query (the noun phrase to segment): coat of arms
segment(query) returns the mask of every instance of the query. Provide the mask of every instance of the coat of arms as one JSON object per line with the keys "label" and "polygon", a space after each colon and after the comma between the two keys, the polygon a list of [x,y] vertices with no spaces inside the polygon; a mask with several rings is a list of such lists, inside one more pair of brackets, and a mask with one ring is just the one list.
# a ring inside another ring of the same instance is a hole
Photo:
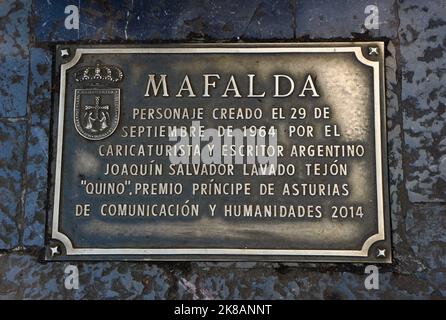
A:
{"label": "coat of arms", "polygon": [[102,65],[98,62],[94,67],[89,66],[84,67],[75,74],[75,78],[77,82],[84,82],[96,87],[81,89],[75,89],[74,104],[74,121],[75,127],[79,134],[85,138],[91,140],[99,140],[104,139],[112,134],[118,126],[120,114],[120,88],[97,88],[97,86],[102,86],[112,84],[121,81],[123,77],[122,71],[118,67]]}

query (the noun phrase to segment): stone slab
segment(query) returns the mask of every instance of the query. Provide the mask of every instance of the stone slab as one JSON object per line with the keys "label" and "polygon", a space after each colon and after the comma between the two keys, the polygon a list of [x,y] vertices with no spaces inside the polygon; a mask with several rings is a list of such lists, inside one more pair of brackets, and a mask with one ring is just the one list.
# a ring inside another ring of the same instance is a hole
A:
{"label": "stone slab", "polygon": [[425,1],[421,3],[418,1],[408,0],[401,3],[400,10],[400,16],[401,24],[400,29],[401,41],[400,39],[402,62],[402,90],[401,95],[404,119],[404,126],[406,185],[410,202],[429,202],[446,201],[446,128],[444,124],[446,120],[446,36],[446,3],[442,1]]}
{"label": "stone slab", "polygon": [[[398,22],[396,6],[394,1],[384,0],[373,1],[363,0],[333,0],[329,1],[319,0],[298,0],[296,7],[296,38],[302,37],[313,39],[323,39],[344,38],[349,39],[357,37],[372,38],[382,37],[393,38],[397,37]],[[379,14],[376,22],[376,26],[374,26],[375,19],[367,21],[367,17],[375,13]],[[370,4],[375,6],[371,12]]]}
{"label": "stone slab", "polygon": [[25,187],[26,189],[26,194],[24,202],[24,219],[23,242],[23,246],[43,246],[44,240],[47,198],[47,191],[49,140],[49,130],[51,110],[51,71],[52,55],[48,50],[37,48],[31,48],[30,86],[29,91],[30,120],[29,124],[27,154]]}
{"label": "stone slab", "polygon": [[26,130],[26,123],[23,121],[12,122],[7,120],[0,119],[0,211],[0,249],[11,249],[17,247],[20,243],[20,232],[22,217],[22,183],[24,167],[25,142]]}
{"label": "stone slab", "polygon": [[28,54],[29,36],[29,17],[31,5],[31,1],[8,0],[0,2],[0,96],[0,117],[22,117],[26,115],[27,107],[27,102],[26,95],[28,83],[29,53]]}
{"label": "stone slab", "polygon": [[[73,40],[106,40],[110,41],[133,40],[145,41],[168,40],[198,40],[215,39],[219,40],[240,39],[291,39],[294,33],[293,16],[294,1],[240,1],[234,0],[222,2],[214,0],[201,2],[168,0],[169,1],[143,1],[145,0],[96,2],[81,0],[74,4],[70,1],[35,1],[36,19],[36,38],[38,42],[49,42]],[[79,24],[77,29],[71,27],[73,8],[73,4],[79,13]],[[67,18],[69,23],[64,23]]]}

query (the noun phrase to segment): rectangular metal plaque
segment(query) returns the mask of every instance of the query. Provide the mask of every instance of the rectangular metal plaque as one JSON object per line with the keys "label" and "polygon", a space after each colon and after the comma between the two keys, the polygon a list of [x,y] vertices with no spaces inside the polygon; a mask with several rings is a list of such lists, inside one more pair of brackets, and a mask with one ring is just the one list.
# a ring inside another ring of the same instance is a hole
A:
{"label": "rectangular metal plaque", "polygon": [[63,45],[56,48],[57,92],[54,102],[51,184],[51,193],[46,256],[47,260],[271,260],[278,261],[391,262],[386,155],[384,76],[384,44],[380,42],[340,43],[178,45],[174,46]]}

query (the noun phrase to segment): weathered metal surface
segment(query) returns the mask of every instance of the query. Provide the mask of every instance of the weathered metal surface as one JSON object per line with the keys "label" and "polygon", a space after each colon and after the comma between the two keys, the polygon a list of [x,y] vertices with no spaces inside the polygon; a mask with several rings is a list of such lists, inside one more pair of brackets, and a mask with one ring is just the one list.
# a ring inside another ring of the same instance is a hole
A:
{"label": "weathered metal surface", "polygon": [[[365,261],[389,262],[391,258],[388,218],[383,67],[384,44],[377,42],[300,45],[198,46],[181,47],[58,46],[57,70],[60,88],[56,107],[54,192],[48,259],[88,259],[266,260]],[[255,153],[253,157],[246,156],[246,149],[268,147],[271,154]],[[169,137],[169,127],[178,129],[187,128],[187,143],[180,132]],[[168,154],[175,147],[193,151],[186,156]],[[227,156],[235,152],[240,158]],[[181,110],[181,116],[171,116]]]}

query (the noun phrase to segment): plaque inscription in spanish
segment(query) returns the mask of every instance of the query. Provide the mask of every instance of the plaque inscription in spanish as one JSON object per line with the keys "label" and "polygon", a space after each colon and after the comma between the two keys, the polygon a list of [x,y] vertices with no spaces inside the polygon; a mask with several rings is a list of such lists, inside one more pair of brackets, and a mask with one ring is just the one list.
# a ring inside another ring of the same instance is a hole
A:
{"label": "plaque inscription in spanish", "polygon": [[58,92],[55,100],[53,134],[52,194],[46,256],[48,260],[113,259],[148,260],[238,260],[391,262],[387,190],[383,43],[379,42],[345,43],[148,46],[59,46],[56,50]]}

